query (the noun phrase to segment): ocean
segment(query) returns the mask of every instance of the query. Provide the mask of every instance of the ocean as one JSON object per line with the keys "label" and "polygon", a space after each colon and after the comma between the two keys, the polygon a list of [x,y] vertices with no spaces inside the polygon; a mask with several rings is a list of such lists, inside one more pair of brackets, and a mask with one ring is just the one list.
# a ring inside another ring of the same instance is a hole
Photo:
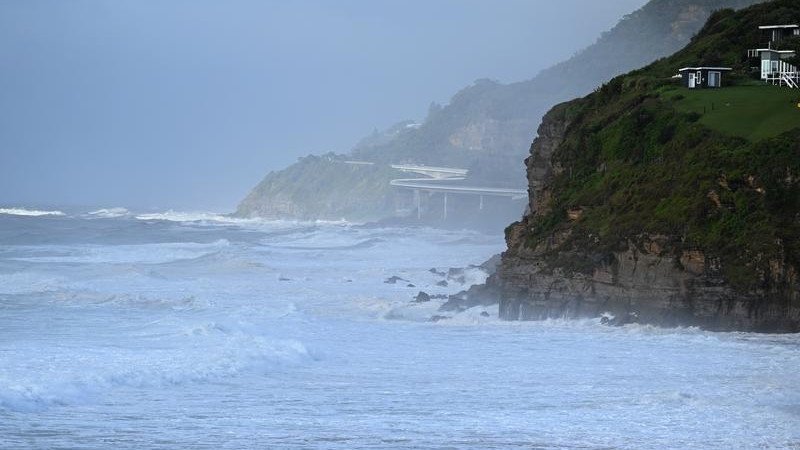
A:
{"label": "ocean", "polygon": [[[478,307],[431,322],[442,300],[414,303],[416,293],[453,294],[487,278],[476,266],[504,248],[503,238],[474,232],[415,228],[379,228],[341,222],[303,222],[244,220],[208,213],[168,212],[140,214],[121,208],[63,211],[0,208],[0,449],[240,449],[293,448],[352,449],[667,449],[800,448],[800,336],[709,332],[691,328],[667,329],[636,325],[609,328],[596,320],[499,322],[496,307]],[[440,274],[451,268],[466,268],[463,279]]]}

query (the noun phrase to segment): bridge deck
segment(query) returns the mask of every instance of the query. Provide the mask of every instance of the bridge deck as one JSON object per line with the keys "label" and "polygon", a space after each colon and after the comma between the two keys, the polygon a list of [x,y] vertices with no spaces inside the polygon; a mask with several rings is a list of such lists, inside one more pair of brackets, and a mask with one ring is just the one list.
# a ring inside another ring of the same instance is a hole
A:
{"label": "bridge deck", "polygon": [[437,182],[433,180],[403,179],[397,179],[390,182],[392,186],[435,192],[450,193],[466,194],[490,196],[502,196],[516,198],[521,198],[528,195],[528,191],[521,189],[499,188],[451,184],[454,179],[446,180],[448,184]]}

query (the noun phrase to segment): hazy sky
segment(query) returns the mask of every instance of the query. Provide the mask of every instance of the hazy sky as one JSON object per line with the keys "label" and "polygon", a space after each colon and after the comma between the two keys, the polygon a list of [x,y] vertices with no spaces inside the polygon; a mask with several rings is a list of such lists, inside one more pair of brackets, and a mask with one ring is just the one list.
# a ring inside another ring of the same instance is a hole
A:
{"label": "hazy sky", "polygon": [[346,150],[374,128],[382,128],[403,119],[423,119],[431,100],[445,104],[453,93],[481,77],[507,82],[526,79],[588,45],[623,16],[644,4],[646,0],[353,0],[217,1],[179,0],[125,1],[0,0],[0,206],[84,205],[217,210],[230,210],[269,170],[280,169],[304,154]]}

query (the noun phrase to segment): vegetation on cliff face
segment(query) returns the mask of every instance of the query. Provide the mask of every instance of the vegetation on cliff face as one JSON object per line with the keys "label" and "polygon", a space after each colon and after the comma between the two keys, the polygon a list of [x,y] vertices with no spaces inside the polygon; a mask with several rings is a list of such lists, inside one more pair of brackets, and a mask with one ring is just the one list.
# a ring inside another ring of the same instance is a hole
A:
{"label": "vegetation on cliff face", "polygon": [[[703,24],[712,11],[724,7],[740,8],[762,0],[652,0],[639,10],[625,17],[611,30],[601,36],[596,43],[564,62],[544,71],[531,80],[509,84],[480,80],[458,92],[446,106],[432,105],[425,121],[420,124],[402,122],[386,131],[367,137],[351,151],[347,158],[372,161],[379,164],[398,163],[416,163],[469,168],[476,184],[520,188],[525,179],[522,161],[543,113],[555,104],[588,93],[598,85],[623,72],[645,65],[682,47]],[[380,218],[392,213],[391,189],[373,189],[385,180],[384,171],[361,173],[364,177],[375,177],[361,185],[368,190],[356,191],[348,184],[351,174],[347,171],[326,170],[319,174],[312,160],[303,159],[294,167],[268,175],[238,208],[238,214],[295,217],[291,211],[303,211],[312,218],[353,218],[354,213],[363,218]],[[327,181],[332,188],[310,195],[306,187],[317,183],[321,176],[330,177]],[[351,195],[362,195],[361,205],[355,208],[351,201]],[[326,207],[314,213],[314,207],[320,204]],[[306,203],[311,198],[317,203]]]}
{"label": "vegetation on cliff face", "polygon": [[[547,199],[535,216],[528,218],[527,246],[534,247],[555,235],[568,236],[551,255],[553,264],[567,250],[594,257],[625,248],[629,242],[647,236],[665,236],[670,244],[662,251],[674,253],[676,262],[681,252],[695,249],[720,262],[727,281],[741,290],[762,288],[786,266],[800,267],[800,118],[800,91],[772,86],[746,86],[699,92],[681,88],[671,76],[681,67],[720,63],[737,69],[731,80],[751,85],[747,49],[759,46],[758,25],[800,22],[800,0],[778,0],[741,11],[724,10],[715,13],[689,46],[673,56],[612,80],[587,97],[560,106],[553,113],[569,124],[564,140],[552,156],[553,176],[546,184]],[[592,261],[571,261],[576,270],[591,270]]]}

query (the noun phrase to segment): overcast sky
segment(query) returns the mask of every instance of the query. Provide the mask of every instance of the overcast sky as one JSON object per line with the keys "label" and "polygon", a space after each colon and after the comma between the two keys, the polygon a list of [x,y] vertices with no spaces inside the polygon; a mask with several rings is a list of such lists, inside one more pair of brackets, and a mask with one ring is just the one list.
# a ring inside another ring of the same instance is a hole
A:
{"label": "overcast sky", "polygon": [[345,152],[364,135],[404,119],[423,119],[431,100],[444,104],[455,92],[479,78],[492,78],[503,82],[520,81],[586,47],[624,15],[643,5],[646,0],[365,0],[217,1],[179,0],[125,1],[0,0],[0,206],[51,206],[72,205],[229,211],[270,170],[281,169],[306,153]]}

